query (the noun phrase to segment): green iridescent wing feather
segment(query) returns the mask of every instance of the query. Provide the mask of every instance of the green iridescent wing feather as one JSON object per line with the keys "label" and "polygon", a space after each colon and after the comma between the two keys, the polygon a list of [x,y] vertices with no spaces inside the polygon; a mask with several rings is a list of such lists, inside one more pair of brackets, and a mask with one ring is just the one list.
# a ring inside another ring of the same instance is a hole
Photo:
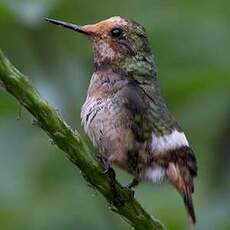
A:
{"label": "green iridescent wing feather", "polygon": [[164,135],[170,133],[174,129],[180,130],[179,126],[178,125],[172,116],[167,107],[162,96],[161,95],[159,87],[156,78],[151,77],[145,77],[145,79],[142,75],[141,77],[135,77],[135,81],[137,85],[137,86],[142,92],[145,96],[146,111],[143,114],[137,115],[142,117],[143,118],[138,120],[141,120],[144,131],[144,135],[148,136],[149,135],[153,132],[158,136]]}

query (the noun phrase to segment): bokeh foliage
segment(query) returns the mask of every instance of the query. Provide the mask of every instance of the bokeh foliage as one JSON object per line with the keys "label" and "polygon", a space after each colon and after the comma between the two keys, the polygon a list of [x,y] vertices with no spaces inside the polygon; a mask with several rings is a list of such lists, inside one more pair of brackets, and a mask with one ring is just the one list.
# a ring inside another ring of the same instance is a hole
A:
{"label": "bokeh foliage", "polygon": [[[88,24],[115,15],[119,15],[135,19],[145,25],[152,46],[154,50],[162,90],[170,108],[185,131],[198,158],[199,176],[196,181],[196,190],[194,198],[198,219],[197,229],[230,229],[230,210],[230,169],[230,63],[229,58],[230,48],[229,11],[230,5],[227,0],[213,1],[202,0],[188,1],[133,0],[128,1],[50,0],[0,0],[0,46],[10,59],[21,71],[29,76],[45,98],[58,109],[73,128],[80,126],[80,107],[84,100],[90,76],[93,70],[91,49],[89,41],[79,34],[58,28],[44,22],[43,18],[48,16],[81,24]],[[45,134],[31,125],[31,116],[17,104],[11,96],[0,90],[0,229],[53,229],[57,230],[88,229],[128,229],[127,225],[118,217],[109,211],[102,198],[86,185],[78,171],[64,158],[62,153],[52,145]],[[170,229],[186,229],[186,217],[183,205],[177,192],[167,185],[155,186],[143,184],[136,189],[136,197],[150,213],[154,213]],[[117,169],[119,181],[125,184],[130,180],[129,176]]]}

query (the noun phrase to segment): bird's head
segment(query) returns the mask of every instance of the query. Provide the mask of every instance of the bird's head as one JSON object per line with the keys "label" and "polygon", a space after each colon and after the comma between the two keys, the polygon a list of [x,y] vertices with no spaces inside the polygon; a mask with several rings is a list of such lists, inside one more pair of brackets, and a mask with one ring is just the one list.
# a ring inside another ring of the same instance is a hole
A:
{"label": "bird's head", "polygon": [[81,26],[57,20],[49,19],[47,18],[46,20],[54,24],[68,28],[86,35],[92,41],[94,52],[94,60],[96,68],[110,67],[128,72],[141,72],[138,74],[147,74],[152,75],[155,70],[151,51],[147,37],[144,29],[141,25],[136,22],[118,16],[102,21],[95,24]]}

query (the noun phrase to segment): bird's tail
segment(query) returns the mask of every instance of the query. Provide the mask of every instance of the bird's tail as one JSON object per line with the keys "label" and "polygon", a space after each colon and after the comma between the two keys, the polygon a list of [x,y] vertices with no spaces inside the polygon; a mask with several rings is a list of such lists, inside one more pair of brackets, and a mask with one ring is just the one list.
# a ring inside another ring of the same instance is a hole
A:
{"label": "bird's tail", "polygon": [[188,214],[190,224],[193,225],[196,223],[196,218],[193,204],[192,195],[194,189],[193,184],[193,179],[187,168],[177,164],[170,162],[167,170],[167,174],[168,178],[172,185],[173,185],[177,188],[178,192],[182,195],[184,203],[185,206]]}
{"label": "bird's tail", "polygon": [[192,194],[189,188],[185,188],[185,191],[182,191],[183,201],[184,199],[184,204],[186,208],[188,215],[190,224],[194,225],[196,222],[196,218],[193,204],[192,195]]}

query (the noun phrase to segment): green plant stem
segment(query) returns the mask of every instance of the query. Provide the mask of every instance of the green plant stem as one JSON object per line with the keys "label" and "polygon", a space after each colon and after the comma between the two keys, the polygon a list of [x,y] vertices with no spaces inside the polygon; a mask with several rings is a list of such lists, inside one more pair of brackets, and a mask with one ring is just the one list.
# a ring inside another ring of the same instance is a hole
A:
{"label": "green plant stem", "polygon": [[113,180],[110,176],[104,174],[102,165],[97,156],[98,153],[87,145],[78,133],[70,128],[56,110],[49,105],[40,95],[36,89],[28,79],[14,67],[4,55],[0,49],[0,78],[2,86],[9,93],[17,99],[19,103],[27,109],[34,117],[34,124],[42,128],[59,148],[64,151],[71,162],[79,168],[88,184],[93,187],[102,194],[110,205],[112,211],[113,211],[124,217],[127,222],[135,229],[140,230],[160,230],[164,228],[160,222],[149,215],[133,197],[129,191],[121,186],[118,182]]}

